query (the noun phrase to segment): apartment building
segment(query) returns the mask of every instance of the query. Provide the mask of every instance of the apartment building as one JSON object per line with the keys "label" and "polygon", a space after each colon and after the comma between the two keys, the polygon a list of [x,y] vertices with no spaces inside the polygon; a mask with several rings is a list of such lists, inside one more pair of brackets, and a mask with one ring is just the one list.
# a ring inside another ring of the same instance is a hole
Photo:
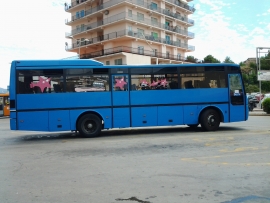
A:
{"label": "apartment building", "polygon": [[71,13],[71,18],[66,20],[66,25],[71,26],[71,32],[66,34],[66,38],[71,39],[71,44],[66,43],[66,50],[70,52],[76,52],[81,59],[94,59],[108,65],[135,64],[166,64],[171,63],[176,64],[181,63],[185,63],[185,56],[187,52],[195,51],[195,46],[189,45],[188,41],[194,38],[194,33],[189,32],[188,28],[194,25],[194,21],[188,17],[194,13],[195,9],[187,4],[192,0],[181,1],[183,0],[150,0],[146,1],[142,0],[76,0],[65,4],[65,11]]}

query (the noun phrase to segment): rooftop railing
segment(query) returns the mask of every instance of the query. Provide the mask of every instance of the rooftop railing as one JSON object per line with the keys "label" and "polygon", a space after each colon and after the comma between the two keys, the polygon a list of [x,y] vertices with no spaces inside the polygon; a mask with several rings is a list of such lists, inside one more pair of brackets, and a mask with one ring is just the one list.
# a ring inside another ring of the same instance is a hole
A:
{"label": "rooftop railing", "polygon": [[174,55],[167,53],[155,52],[157,51],[151,50],[147,50],[129,47],[123,46],[118,46],[120,47],[108,48],[110,49],[105,49],[98,51],[86,54],[80,55],[81,60],[82,59],[86,59],[99,57],[109,55],[123,52],[147,56],[160,58],[172,60],[181,61],[185,61],[186,59],[186,58],[179,55]]}
{"label": "rooftop railing", "polygon": [[[190,24],[194,25],[194,20],[188,19],[188,18],[172,12],[153,5],[154,4],[141,0],[112,0],[96,7],[91,8],[82,13],[78,13],[70,18],[72,19],[70,20],[66,20],[66,22],[67,24],[73,21],[77,20],[94,13],[100,10],[108,8],[116,4],[123,2],[127,2],[131,3],[135,5],[141,6],[145,8],[149,9],[155,12],[169,16],[180,20]],[[181,7],[191,11],[192,10],[189,6],[182,3],[180,4],[182,5]]]}
{"label": "rooftop railing", "polygon": [[187,44],[186,43],[182,43],[179,41],[174,41],[170,39],[168,39],[162,38],[147,34],[143,34],[139,32],[130,30],[123,30],[115,32],[114,32],[89,39],[86,41],[75,43],[71,44],[73,45],[65,48],[68,50],[91,44],[97,43],[103,41],[117,38],[125,36],[135,37],[138,38],[148,41],[156,42],[169,45],[176,46],[180,48],[183,48],[192,51],[196,50],[195,49],[195,47]]}
{"label": "rooftop railing", "polygon": [[181,29],[177,26],[171,26],[154,21],[151,19],[150,19],[135,15],[124,12],[115,15],[93,23],[87,24],[78,28],[72,30],[71,33],[66,33],[66,37],[68,37],[96,28],[100,26],[105,25],[122,20],[127,19],[138,22],[153,26],[154,27],[155,27],[167,30],[186,36],[191,37],[189,38],[194,38],[194,33],[189,32]]}

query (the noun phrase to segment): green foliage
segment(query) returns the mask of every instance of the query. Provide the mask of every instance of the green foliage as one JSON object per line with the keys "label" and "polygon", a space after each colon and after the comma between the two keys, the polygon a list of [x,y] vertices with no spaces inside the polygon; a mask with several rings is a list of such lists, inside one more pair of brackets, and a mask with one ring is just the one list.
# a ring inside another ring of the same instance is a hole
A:
{"label": "green foliage", "polygon": [[245,88],[247,93],[255,92],[259,92],[259,87],[256,85],[249,85],[245,84]]}
{"label": "green foliage", "polygon": [[264,111],[268,114],[270,114],[270,98],[265,98],[267,99],[264,99],[263,103],[262,101],[263,111]]}
{"label": "green foliage", "polygon": [[261,86],[261,90],[262,88],[263,92],[270,92],[270,81],[262,81]]}
{"label": "green foliage", "polygon": [[230,59],[231,58],[227,56],[223,62],[224,63],[235,63]]}
{"label": "green foliage", "polygon": [[209,55],[205,57],[203,61],[203,63],[220,63],[220,61],[212,56],[213,55]]}
{"label": "green foliage", "polygon": [[196,63],[198,62],[198,59],[196,58],[193,57],[195,56],[187,56],[185,61],[187,62]]}
{"label": "green foliage", "polygon": [[261,70],[270,70],[270,52],[268,52],[268,54],[263,57],[261,57],[260,62],[261,66],[260,64],[261,67]]}

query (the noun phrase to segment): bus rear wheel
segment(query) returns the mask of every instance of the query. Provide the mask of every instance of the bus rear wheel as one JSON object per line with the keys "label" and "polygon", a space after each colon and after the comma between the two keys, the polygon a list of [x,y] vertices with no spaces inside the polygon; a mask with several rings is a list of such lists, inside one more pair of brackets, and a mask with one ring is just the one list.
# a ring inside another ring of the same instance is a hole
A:
{"label": "bus rear wheel", "polygon": [[219,128],[220,122],[220,118],[219,114],[216,110],[212,109],[207,109],[209,110],[204,111],[201,116],[200,119],[200,123],[203,130],[208,131],[215,131]]}
{"label": "bus rear wheel", "polygon": [[87,114],[83,116],[78,120],[77,127],[77,129],[82,136],[92,138],[90,137],[95,137],[99,135],[101,133],[102,123],[101,119],[96,115],[92,114]]}

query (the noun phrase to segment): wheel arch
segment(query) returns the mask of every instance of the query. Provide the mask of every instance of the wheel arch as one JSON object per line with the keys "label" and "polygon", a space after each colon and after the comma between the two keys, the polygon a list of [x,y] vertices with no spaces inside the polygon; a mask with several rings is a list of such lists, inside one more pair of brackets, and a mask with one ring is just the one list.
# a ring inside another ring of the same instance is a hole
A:
{"label": "wheel arch", "polygon": [[88,110],[90,111],[86,111],[82,113],[77,117],[76,124],[76,128],[77,130],[78,122],[82,116],[86,115],[87,114],[93,114],[97,116],[101,119],[102,123],[102,129],[104,129],[104,120],[102,116],[97,112],[96,111]]}
{"label": "wheel arch", "polygon": [[200,112],[198,117],[198,121],[200,124],[200,119],[202,114],[206,111],[210,109],[216,110],[218,113],[220,117],[220,121],[223,122],[224,122],[224,115],[221,109],[216,106],[207,106],[203,108]]}

